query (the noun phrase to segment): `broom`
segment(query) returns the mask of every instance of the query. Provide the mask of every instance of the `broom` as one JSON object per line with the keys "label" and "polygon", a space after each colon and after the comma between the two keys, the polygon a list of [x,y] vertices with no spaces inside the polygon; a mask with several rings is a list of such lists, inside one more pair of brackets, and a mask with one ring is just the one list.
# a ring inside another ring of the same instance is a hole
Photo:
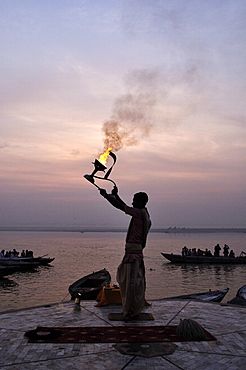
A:
{"label": "broom", "polygon": [[206,340],[207,336],[206,332],[199,323],[191,319],[180,319],[180,322],[176,330],[176,335],[183,338],[187,339]]}

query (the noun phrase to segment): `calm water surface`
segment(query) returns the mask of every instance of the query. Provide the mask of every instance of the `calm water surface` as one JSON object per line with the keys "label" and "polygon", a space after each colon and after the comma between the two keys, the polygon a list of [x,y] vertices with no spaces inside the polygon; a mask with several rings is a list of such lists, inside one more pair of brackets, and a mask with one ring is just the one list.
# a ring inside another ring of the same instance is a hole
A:
{"label": "calm water surface", "polygon": [[[29,272],[16,273],[0,280],[0,312],[12,309],[17,309],[59,302],[70,299],[68,292],[68,286],[76,280],[87,274],[102,268],[108,269],[111,275],[113,284],[117,283],[115,278],[117,267],[121,261],[124,251],[124,245],[125,233],[117,232],[90,232],[86,233],[72,232],[0,232],[0,249],[10,250],[16,248],[19,252],[23,249],[33,250],[35,256],[41,256],[47,254],[55,259],[49,267],[40,267],[33,271]],[[150,233],[145,251],[145,260],[147,284],[147,290],[146,295],[147,299],[156,299],[184,294],[195,293],[210,290],[223,289],[229,286],[230,290],[224,300],[226,302],[234,297],[237,291],[241,286],[246,284],[246,266],[220,265],[209,266],[197,265],[174,265],[170,263],[162,256],[161,252],[180,253],[181,249],[185,244],[189,248],[212,249],[218,243],[222,246],[226,243],[234,250],[237,255],[246,250],[246,233],[194,233],[190,234],[182,233],[173,234],[159,233]]]}

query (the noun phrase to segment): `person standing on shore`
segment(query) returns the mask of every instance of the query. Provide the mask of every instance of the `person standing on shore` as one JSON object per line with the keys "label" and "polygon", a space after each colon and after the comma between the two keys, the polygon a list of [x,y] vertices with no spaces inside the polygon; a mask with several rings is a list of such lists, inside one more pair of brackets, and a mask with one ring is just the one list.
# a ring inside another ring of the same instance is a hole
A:
{"label": "person standing on shore", "polygon": [[129,226],[126,237],[125,254],[122,261],[117,270],[117,276],[116,278],[120,288],[123,310],[123,316],[125,321],[133,320],[138,317],[145,305],[145,292],[146,288],[145,269],[143,257],[143,250],[145,247],[148,232],[151,226],[151,220],[146,205],[148,201],[148,195],[144,192],[136,193],[133,198],[132,207],[126,205],[122,199],[118,196],[118,188],[115,186],[111,194],[108,194],[105,189],[100,189],[100,194],[112,205],[116,208],[124,212],[132,217]]}

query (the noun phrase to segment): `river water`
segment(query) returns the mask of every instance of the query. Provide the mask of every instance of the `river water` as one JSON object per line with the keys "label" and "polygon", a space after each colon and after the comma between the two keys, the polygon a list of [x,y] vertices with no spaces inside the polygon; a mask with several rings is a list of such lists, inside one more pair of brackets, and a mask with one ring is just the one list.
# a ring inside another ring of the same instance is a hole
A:
{"label": "river water", "polygon": [[[59,232],[1,231],[0,236],[0,249],[10,250],[14,248],[19,251],[28,249],[33,251],[35,256],[40,256],[48,254],[55,259],[50,266],[44,266],[28,272],[19,272],[4,278],[0,279],[0,312],[13,309],[17,309],[55,303],[70,299],[68,292],[68,286],[81,277],[99,269],[105,268],[110,272],[113,284],[117,284],[115,277],[117,267],[121,261],[124,251],[125,232]],[[144,252],[145,260],[147,286],[146,299],[157,299],[179,295],[228,288],[230,289],[223,302],[226,302],[234,297],[241,286],[246,284],[246,265],[176,265],[169,262],[162,256],[160,252],[173,253],[179,253],[185,244],[188,248],[212,249],[218,242],[222,247],[226,242],[237,255],[246,250],[246,233],[229,232],[179,233],[150,232],[148,242]]]}

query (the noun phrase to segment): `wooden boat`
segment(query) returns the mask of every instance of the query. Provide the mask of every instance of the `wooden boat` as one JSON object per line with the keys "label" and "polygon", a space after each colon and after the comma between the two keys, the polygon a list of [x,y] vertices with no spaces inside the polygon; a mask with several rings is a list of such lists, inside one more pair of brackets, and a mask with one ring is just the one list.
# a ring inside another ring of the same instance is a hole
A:
{"label": "wooden boat", "polygon": [[30,266],[47,265],[52,262],[55,258],[35,257],[8,257],[10,258],[2,257],[4,258],[0,258],[0,266],[8,266],[25,265]]}
{"label": "wooden boat", "polygon": [[227,302],[227,303],[232,304],[246,306],[246,285],[242,286],[237,292],[236,297],[232,299],[233,300]]}
{"label": "wooden boat", "polygon": [[111,282],[111,278],[110,274],[106,269],[102,269],[102,270],[97,271],[85,276],[71,284],[68,289],[71,296],[71,299],[75,299],[78,295],[79,292],[79,298],[82,300],[92,300],[97,298],[97,296],[102,288],[102,287]]}
{"label": "wooden boat", "polygon": [[16,258],[14,259],[10,258],[11,259],[5,258],[1,258],[0,261],[0,267],[15,267],[21,269],[25,269],[23,268],[29,269],[37,267],[41,264],[40,263],[36,261],[27,261],[19,260]]}
{"label": "wooden boat", "polygon": [[54,260],[54,258],[50,258],[38,257],[37,258],[31,257],[14,257],[10,258],[2,257],[4,258],[0,258],[0,277],[6,276],[17,272],[29,270],[34,269],[42,265],[42,266],[47,265]]}
{"label": "wooden boat", "polygon": [[246,264],[246,256],[241,255],[237,257],[227,257],[221,256],[217,257],[213,256],[184,256],[176,254],[161,253],[165,258],[171,262],[175,263],[196,264]]}
{"label": "wooden boat", "polygon": [[246,300],[246,285],[242,286],[238,291],[237,294],[240,298],[241,297]]}
{"label": "wooden boat", "polygon": [[38,263],[43,266],[46,265],[50,264],[55,258],[45,257],[37,257],[33,258],[34,263],[35,262],[39,262]]}
{"label": "wooden boat", "polygon": [[221,302],[228,292],[229,291],[229,288],[213,291],[210,290],[206,292],[193,294],[184,295],[166,298],[165,299],[165,300],[176,299],[198,300],[201,300],[207,302]]}

